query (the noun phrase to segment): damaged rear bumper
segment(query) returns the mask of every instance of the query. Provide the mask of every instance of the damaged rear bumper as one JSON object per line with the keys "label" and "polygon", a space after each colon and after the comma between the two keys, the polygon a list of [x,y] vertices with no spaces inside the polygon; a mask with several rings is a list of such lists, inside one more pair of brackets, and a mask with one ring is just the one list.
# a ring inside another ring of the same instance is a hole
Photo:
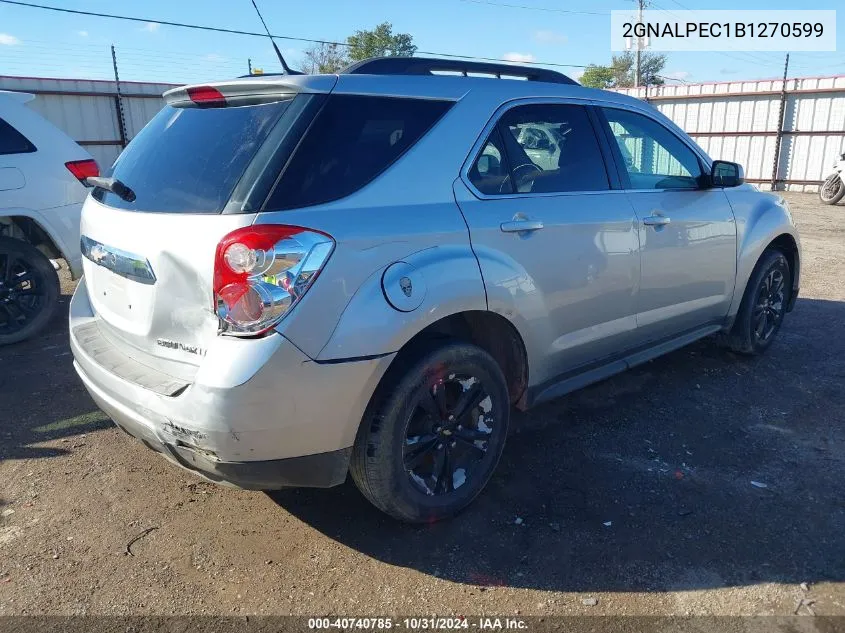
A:
{"label": "damaged rear bumper", "polygon": [[93,342],[90,334],[98,319],[91,309],[83,279],[72,300],[70,314],[70,341],[76,370],[94,401],[119,427],[171,461],[210,480],[250,489],[274,489],[286,487],[329,487],[345,481],[351,449],[368,400],[394,356],[339,363],[317,363],[278,333],[259,339],[235,339],[217,336],[208,350],[194,380],[172,393],[148,374],[154,370],[127,356],[118,348],[102,350],[109,342],[106,336]]}
{"label": "damaged rear bumper", "polygon": [[240,462],[227,462],[218,460],[213,452],[200,448],[202,434],[191,443],[190,431],[167,422],[162,425],[160,432],[154,425],[99,389],[86,374],[78,363],[73,362],[76,370],[98,407],[106,413],[119,428],[152,450],[159,453],[171,462],[212,482],[230,485],[243,489],[268,490],[290,487],[312,487],[325,488],[341,484],[345,481],[351,448],[289,458]]}

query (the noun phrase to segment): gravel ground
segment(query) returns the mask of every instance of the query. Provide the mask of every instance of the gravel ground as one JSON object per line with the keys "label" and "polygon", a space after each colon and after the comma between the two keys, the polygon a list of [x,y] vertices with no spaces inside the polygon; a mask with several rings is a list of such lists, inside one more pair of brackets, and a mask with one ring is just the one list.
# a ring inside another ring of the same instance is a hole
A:
{"label": "gravel ground", "polygon": [[801,297],[769,353],[758,360],[736,357],[705,341],[518,417],[501,465],[487,490],[469,510],[451,522],[422,527],[398,525],[369,506],[350,482],[333,490],[295,490],[269,494],[239,491],[207,484],[174,467],[111,425],[97,410],[72,370],[64,314],[46,335],[0,352],[0,614],[422,614],[481,613],[492,614],[792,615],[803,598],[817,615],[845,615],[845,335],[845,206],[823,207],[810,195],[788,195],[803,237],[804,257]]}

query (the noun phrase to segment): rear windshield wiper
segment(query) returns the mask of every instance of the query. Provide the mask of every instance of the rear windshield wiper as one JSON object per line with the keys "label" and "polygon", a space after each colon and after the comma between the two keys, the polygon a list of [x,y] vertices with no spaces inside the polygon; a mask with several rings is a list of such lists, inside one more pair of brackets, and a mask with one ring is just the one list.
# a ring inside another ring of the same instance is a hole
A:
{"label": "rear windshield wiper", "polygon": [[104,189],[113,193],[122,199],[128,202],[133,202],[137,198],[133,190],[116,178],[96,177],[89,177],[85,179],[87,185]]}

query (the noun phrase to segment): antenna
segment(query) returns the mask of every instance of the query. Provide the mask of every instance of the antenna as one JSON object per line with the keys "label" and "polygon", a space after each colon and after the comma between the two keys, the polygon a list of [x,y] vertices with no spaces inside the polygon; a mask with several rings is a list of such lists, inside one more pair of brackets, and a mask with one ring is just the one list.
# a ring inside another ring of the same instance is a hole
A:
{"label": "antenna", "polygon": [[276,54],[281,64],[284,74],[292,75],[303,74],[291,69],[287,64],[280,50],[273,39],[264,19],[258,8],[255,0],[251,0],[253,6],[272,44]]}

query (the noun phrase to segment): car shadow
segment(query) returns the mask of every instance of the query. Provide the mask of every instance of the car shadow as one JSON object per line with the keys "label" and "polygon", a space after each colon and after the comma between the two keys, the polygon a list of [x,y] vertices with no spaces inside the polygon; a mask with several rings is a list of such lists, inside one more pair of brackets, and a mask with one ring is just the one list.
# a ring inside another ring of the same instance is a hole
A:
{"label": "car shadow", "polygon": [[350,482],[331,490],[286,490],[269,494],[280,507],[337,542],[384,562],[482,588],[496,585],[566,591],[625,591],[701,589],[769,582],[792,583],[845,580],[845,423],[845,338],[830,335],[845,328],[845,302],[800,299],[770,351],[760,358],[745,358],[726,352],[708,339],[527,413],[514,412],[511,436],[494,478],[472,506],[451,521],[421,526],[399,524],[371,507]]}
{"label": "car shadow", "polygon": [[68,451],[61,447],[45,447],[37,445],[51,440],[67,440],[70,447],[72,437],[113,426],[107,416],[98,411],[83,387],[72,365],[72,357],[69,345],[67,319],[70,296],[62,295],[52,320],[42,332],[29,340],[0,348],[0,443],[0,460],[44,458],[65,455]]}

